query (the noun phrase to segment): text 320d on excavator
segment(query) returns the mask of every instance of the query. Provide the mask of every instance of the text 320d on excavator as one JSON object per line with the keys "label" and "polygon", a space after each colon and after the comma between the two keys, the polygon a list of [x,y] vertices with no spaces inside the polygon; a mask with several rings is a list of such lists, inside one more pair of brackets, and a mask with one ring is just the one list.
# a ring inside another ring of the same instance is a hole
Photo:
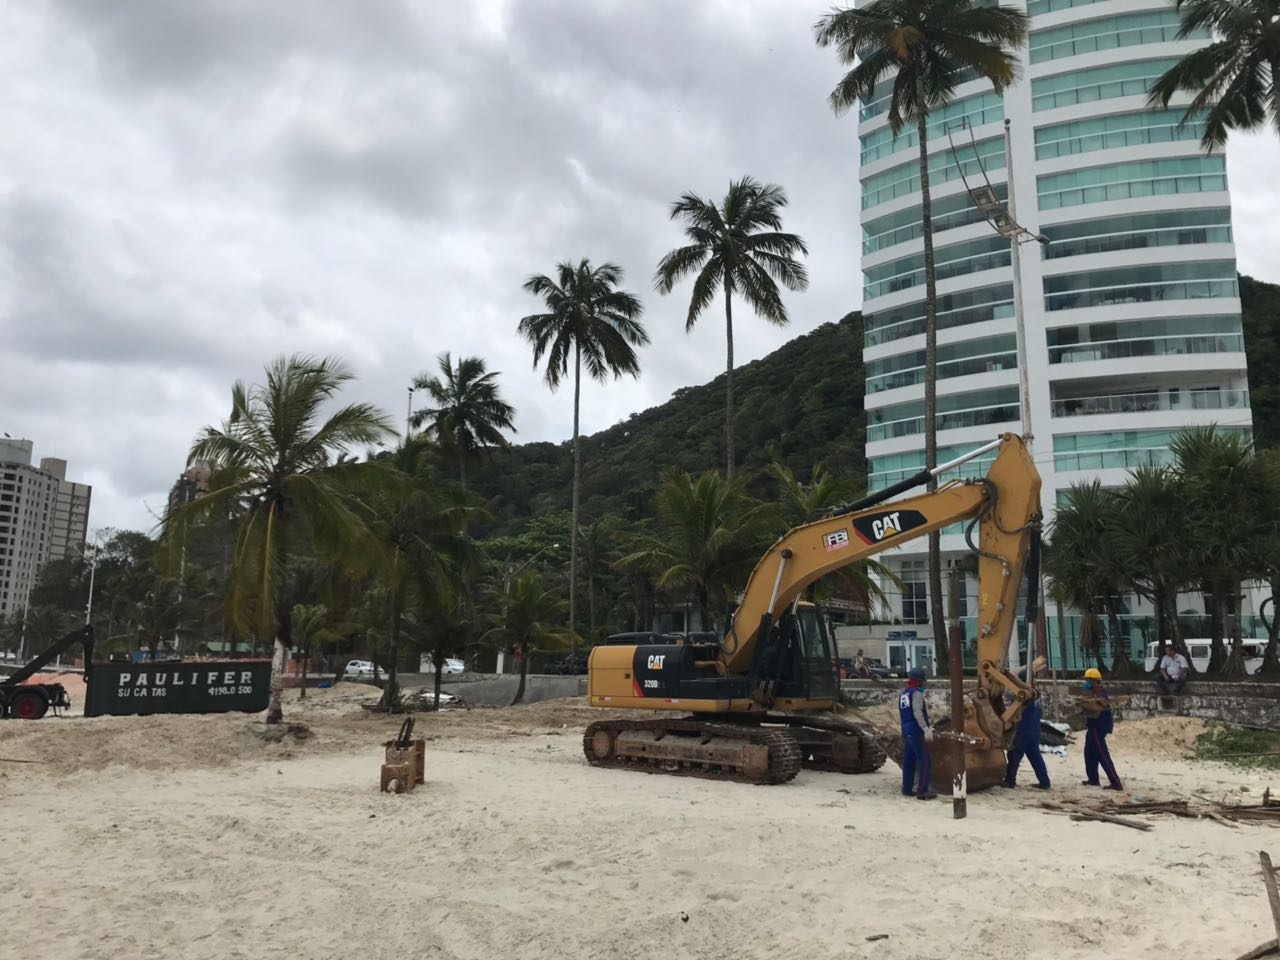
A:
{"label": "text 320d on excavator", "polygon": [[[949,463],[927,470],[852,504],[829,517],[792,529],[771,546],[755,567],[723,640],[718,644],[598,646],[590,654],[587,699],[597,708],[653,710],[687,714],[681,717],[595,721],[584,734],[584,753],[592,765],[775,784],[792,779],[802,766],[856,774],[878,769],[886,758],[872,732],[828,713],[837,698],[829,641],[816,608],[799,602],[803,591],[823,575],[949,525],[967,522],[966,536],[978,555],[978,684],[965,695],[965,764],[971,788],[989,785],[1004,775],[1005,751],[1017,719],[1033,692],[1007,669],[1007,651],[1015,620],[1019,587],[1032,545],[1039,546],[1040,477],[1021,438],[1009,434]],[[985,478],[949,482],[933,492],[887,503],[889,499],[992,449],[999,450]]]}

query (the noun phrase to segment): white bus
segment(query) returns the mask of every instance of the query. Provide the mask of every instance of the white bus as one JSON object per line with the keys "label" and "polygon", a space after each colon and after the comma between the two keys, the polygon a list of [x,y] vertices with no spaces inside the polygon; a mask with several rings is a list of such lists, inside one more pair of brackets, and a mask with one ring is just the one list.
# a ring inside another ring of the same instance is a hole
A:
{"label": "white bus", "polygon": [[[1196,670],[1202,672],[1208,668],[1212,641],[1208,638],[1189,638],[1184,640],[1191,662]],[[1247,638],[1241,640],[1246,669],[1249,674],[1255,674],[1262,665],[1267,641]],[[1163,654],[1161,642],[1152,642],[1147,645],[1144,669],[1148,672],[1154,671]],[[1229,653],[1234,641],[1229,638],[1224,638],[1223,643]]]}

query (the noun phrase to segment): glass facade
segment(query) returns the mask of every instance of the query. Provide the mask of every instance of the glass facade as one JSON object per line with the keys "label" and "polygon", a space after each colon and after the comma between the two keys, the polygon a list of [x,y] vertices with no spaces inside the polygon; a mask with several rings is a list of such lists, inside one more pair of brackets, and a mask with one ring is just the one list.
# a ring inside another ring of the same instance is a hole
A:
{"label": "glass facade", "polygon": [[[1029,56],[1031,64],[1075,56],[1087,53],[1150,43],[1171,42],[1177,39],[1180,26],[1179,14],[1171,7],[1166,10],[1146,12],[1094,19],[1045,30],[1032,31],[1029,40]],[[1199,39],[1207,39],[1207,32],[1198,30],[1189,35]]]}
{"label": "glass facade", "polygon": [[[970,241],[935,248],[935,274],[938,281],[979,271],[1009,266],[1011,259],[1010,244],[1007,239],[994,234]],[[864,300],[925,284],[924,255],[920,253],[866,269],[864,273]]]}
{"label": "glass facade", "polygon": [[1191,388],[1173,387],[1159,390],[1129,391],[1099,395],[1068,397],[1053,401],[1052,416],[1061,417],[1108,415],[1149,412],[1245,409],[1250,406],[1248,390],[1233,390],[1212,386]]}
{"label": "glass facade", "polygon": [[[1006,369],[1016,369],[1015,335],[1009,334],[954,343],[940,344],[937,349],[937,374],[940,379]],[[923,349],[868,362],[865,369],[867,394],[923,382],[925,355]]]}
{"label": "glass facade", "polygon": [[[921,238],[923,234],[921,205],[917,205],[882,216],[863,224],[863,255]],[[966,192],[934,199],[931,208],[935,240],[944,231],[984,221],[985,217],[974,205]],[[1000,201],[1007,200],[1007,184],[993,184],[993,190]]]}
{"label": "glass facade", "polygon": [[[949,132],[997,121],[1003,119],[1003,98],[992,91],[955,101],[930,112],[926,129],[928,139],[944,136]],[[861,138],[861,163],[865,165],[903,150],[918,147],[918,130],[913,124],[900,130],[896,138],[887,125]]]}
{"label": "glass facade", "polygon": [[1244,345],[1239,315],[1206,316],[1156,318],[1118,322],[1112,321],[1052,328],[1046,331],[1050,364],[1200,353],[1244,352]]}
{"label": "glass facade", "polygon": [[[1004,148],[1002,138],[993,138],[974,144],[966,143],[957,147],[953,154],[950,149],[942,149],[930,155],[928,167],[932,187],[965,177],[980,177],[984,168],[988,172],[1004,167]],[[862,180],[861,207],[866,209],[899,197],[920,193],[919,161],[913,160]]]}
{"label": "glass facade", "polygon": [[[887,113],[889,109],[894,84],[896,80],[896,75],[877,84],[873,91],[870,99],[862,102],[859,108],[859,123],[864,122],[880,114]],[[977,79],[977,74],[970,70],[963,70],[956,73],[956,86]]]}
{"label": "glass facade", "polygon": [[1032,102],[1033,112],[1127,96],[1146,96],[1157,78],[1178,62],[1177,58],[1154,59],[1121,63],[1051,75],[1032,80]]}
{"label": "glass facade", "polygon": [[1184,109],[1115,114],[1041,127],[1035,130],[1035,156],[1038,161],[1108,149],[1184,140],[1199,141],[1205,132],[1204,113],[1182,126]]}
{"label": "glass facade", "polygon": [[1237,296],[1236,269],[1234,260],[1218,260],[1144,265],[1082,272],[1044,278],[1045,308],[1049,311],[1083,308],[1109,304],[1228,297]]}
{"label": "glass facade", "polygon": [[[941,395],[937,398],[937,430],[942,430],[1015,421],[1019,420],[1018,386],[1010,385],[960,393]],[[867,410],[868,422],[867,437],[869,441],[923,433],[924,400],[917,400]]]}
{"label": "glass facade", "polygon": [[1032,17],[1099,2],[1101,0],[1030,0],[1027,4],[1027,14]]}
{"label": "glass facade", "polygon": [[1042,250],[1042,256],[1048,259],[1153,247],[1214,243],[1230,243],[1232,239],[1230,208],[1174,210],[1097,219],[1045,227],[1044,232],[1052,242]]}
{"label": "glass facade", "polygon": [[[925,460],[923,450],[915,450],[875,458],[868,462],[868,489],[874,491],[902,481],[923,469]],[[947,475],[947,479],[985,476],[995,457],[994,452],[964,463]],[[974,449],[973,445],[938,447],[937,462],[944,463]]]}
{"label": "glass facade", "polygon": [[[1168,447],[1179,430],[1138,430],[1058,435],[1054,437],[1054,468],[1059,471],[1080,471],[1110,469],[1130,469],[1144,464],[1161,465],[1173,462]],[[1252,432],[1249,427],[1219,426],[1218,431],[1238,433],[1247,438]]]}
{"label": "glass facade", "polygon": [[1137,161],[1090,167],[1037,177],[1038,205],[1043,210],[1107,201],[1163,195],[1223,191],[1227,188],[1224,156],[1219,155],[1197,156]]}
{"label": "glass facade", "polygon": [[[994,319],[1013,318],[1012,284],[1001,284],[994,286],[941,295],[937,299],[936,327],[939,331]],[[872,346],[925,332],[925,303],[921,300],[893,308],[864,315],[864,346]]]}

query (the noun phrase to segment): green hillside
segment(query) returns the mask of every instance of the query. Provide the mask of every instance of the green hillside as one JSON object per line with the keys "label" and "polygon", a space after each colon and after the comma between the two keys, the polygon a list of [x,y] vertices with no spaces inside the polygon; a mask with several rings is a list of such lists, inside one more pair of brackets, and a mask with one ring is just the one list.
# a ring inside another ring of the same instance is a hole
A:
{"label": "green hillside", "polygon": [[[764,358],[736,369],[738,463],[749,473],[777,460],[803,475],[819,460],[838,473],[865,475],[861,313],[856,312],[792,340]],[[633,415],[623,422],[583,439],[583,515],[587,520],[609,512],[634,517],[649,515],[661,473],[672,466],[695,473],[723,465],[724,375],[706,384],[678,389],[668,402]],[[567,507],[570,503],[571,444],[525,443],[495,454],[474,471],[473,488],[489,498],[500,525]]]}

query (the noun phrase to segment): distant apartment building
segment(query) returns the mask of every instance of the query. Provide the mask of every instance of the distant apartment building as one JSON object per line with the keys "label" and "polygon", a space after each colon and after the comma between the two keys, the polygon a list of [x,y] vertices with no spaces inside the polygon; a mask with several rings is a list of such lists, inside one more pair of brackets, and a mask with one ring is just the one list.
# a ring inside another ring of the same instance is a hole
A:
{"label": "distant apartment building", "polygon": [[40,569],[47,561],[80,555],[83,551],[87,533],[91,486],[66,480],[66,460],[44,457],[36,467],[32,465],[33,442],[29,440],[4,437],[0,439],[0,615],[10,615],[24,610]]}
{"label": "distant apartment building", "polygon": [[[985,221],[966,188],[988,182],[999,201],[1006,200],[1012,158],[1018,222],[1051,243],[1023,247],[1021,282],[1028,357],[1031,429],[1048,520],[1072,483],[1096,479],[1108,487],[1124,484],[1128,468],[1169,462],[1169,441],[1184,427],[1211,424],[1249,436],[1251,416],[1224,154],[1202,149],[1203,115],[1180,125],[1190,95],[1178,95],[1168,109],[1150,109],[1146,100],[1154,80],[1209,39],[1204,29],[1181,36],[1178,12],[1169,0],[1028,0],[1030,40],[1020,53],[1021,79],[1002,96],[976,77],[962,82],[952,103],[930,115],[927,133],[937,276],[937,459],[943,462],[1020,425],[1010,244]],[[860,108],[860,119],[868,485],[877,490],[913,474],[924,465],[925,288],[917,134],[913,124],[894,137],[887,116],[893,81],[889,77]],[[905,629],[891,654],[906,663],[928,660],[932,648],[924,540],[903,547],[885,559],[902,584],[892,612]],[[944,562],[969,554],[959,530],[943,534]],[[959,599],[963,613],[977,585],[970,576]],[[1011,120],[1013,158],[1005,157],[1004,120]],[[952,477],[986,472],[988,456]]]}

